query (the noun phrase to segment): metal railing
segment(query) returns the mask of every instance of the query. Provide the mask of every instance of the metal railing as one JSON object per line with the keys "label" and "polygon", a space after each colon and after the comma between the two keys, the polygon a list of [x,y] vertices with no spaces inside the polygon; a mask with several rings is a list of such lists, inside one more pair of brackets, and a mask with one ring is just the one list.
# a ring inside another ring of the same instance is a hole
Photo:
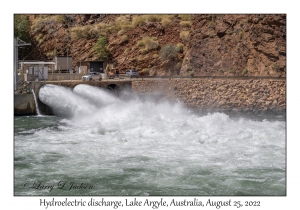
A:
{"label": "metal railing", "polygon": [[[20,93],[24,91],[27,93],[31,92],[32,87],[28,87],[31,83],[32,80],[33,82],[36,76],[32,75],[27,75],[27,80],[26,80],[23,78],[18,80],[16,86],[16,90],[13,92],[16,94]],[[23,74],[22,76],[24,76]]]}

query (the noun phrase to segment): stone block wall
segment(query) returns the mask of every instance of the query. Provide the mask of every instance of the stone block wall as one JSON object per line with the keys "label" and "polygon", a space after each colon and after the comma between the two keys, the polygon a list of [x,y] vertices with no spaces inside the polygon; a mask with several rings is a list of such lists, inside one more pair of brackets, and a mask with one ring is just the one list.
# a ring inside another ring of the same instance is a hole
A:
{"label": "stone block wall", "polygon": [[208,79],[183,79],[161,80],[156,80],[132,81],[132,90],[140,94],[157,92],[165,95],[167,99],[171,101],[180,100],[188,107],[197,109],[220,110],[237,110],[241,111],[254,110],[282,110],[286,109],[286,81],[283,79],[219,79],[206,78]]}

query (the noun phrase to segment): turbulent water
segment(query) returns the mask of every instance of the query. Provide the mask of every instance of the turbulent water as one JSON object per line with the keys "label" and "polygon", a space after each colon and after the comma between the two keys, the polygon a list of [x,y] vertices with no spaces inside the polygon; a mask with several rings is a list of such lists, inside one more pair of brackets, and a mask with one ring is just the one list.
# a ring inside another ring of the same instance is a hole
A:
{"label": "turbulent water", "polygon": [[15,117],[14,166],[14,195],[177,195],[286,195],[286,166],[285,133],[286,125],[285,116],[281,115],[248,116],[237,114],[233,115],[222,113],[195,113],[184,107],[180,102],[173,104],[165,100],[152,97],[145,97],[141,98],[129,92],[124,91],[118,97],[102,89],[85,85],[78,85],[73,90],[53,85],[48,85],[40,88],[39,97],[42,102],[52,107],[56,116],[37,116]]}

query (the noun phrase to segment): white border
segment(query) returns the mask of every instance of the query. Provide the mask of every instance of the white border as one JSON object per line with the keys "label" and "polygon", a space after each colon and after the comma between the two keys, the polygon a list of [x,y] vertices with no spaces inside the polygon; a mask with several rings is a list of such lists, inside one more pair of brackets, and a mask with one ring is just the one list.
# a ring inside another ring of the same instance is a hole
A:
{"label": "white border", "polygon": [[[2,115],[1,126],[2,135],[1,142],[1,181],[0,190],[2,203],[0,205],[4,209],[43,209],[39,205],[39,199],[44,197],[13,197],[13,96],[12,92],[13,88],[13,13],[34,13],[38,14],[43,13],[112,13],[116,14],[123,13],[136,13],[140,14],[149,13],[201,13],[205,14],[210,13],[233,13],[237,14],[242,13],[287,13],[287,131],[287,197],[232,197],[232,199],[239,200],[260,200],[262,204],[261,209],[279,209],[292,207],[293,209],[297,209],[299,199],[297,195],[300,187],[298,181],[299,173],[298,162],[299,158],[298,154],[299,136],[297,132],[299,119],[299,103],[297,99],[299,96],[298,80],[300,64],[298,56],[299,46],[299,15],[296,4],[285,1],[276,1],[272,0],[232,1],[217,0],[211,1],[192,1],[188,0],[180,1],[173,0],[163,1],[159,0],[145,1],[81,1],[61,1],[56,0],[48,1],[27,0],[26,1],[17,0],[13,1],[1,3],[1,41],[4,46],[1,50],[2,71],[1,88],[1,117]],[[231,197],[210,197],[215,200],[226,200]],[[125,199],[127,197],[105,197],[111,200],[120,199]],[[199,197],[199,200],[207,200],[209,197]],[[63,200],[64,197],[57,197],[58,200]],[[82,197],[70,197],[70,199],[80,198]],[[53,197],[46,197],[44,198],[49,200]],[[165,197],[166,200],[171,199],[171,197]],[[87,201],[90,197],[84,197]]]}

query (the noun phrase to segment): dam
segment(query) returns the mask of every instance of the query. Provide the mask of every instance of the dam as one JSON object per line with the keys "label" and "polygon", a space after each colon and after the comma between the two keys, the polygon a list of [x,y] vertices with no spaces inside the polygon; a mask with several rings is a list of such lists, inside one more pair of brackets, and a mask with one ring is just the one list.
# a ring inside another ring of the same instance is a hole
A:
{"label": "dam", "polygon": [[[141,95],[154,94],[160,94],[166,98],[170,102],[181,101],[188,107],[193,109],[204,110],[224,111],[225,110],[246,111],[265,110],[285,111],[286,107],[286,78],[267,78],[235,77],[229,78],[215,77],[209,78],[205,77],[191,78],[179,78],[157,77],[155,78],[147,78],[116,80],[88,81],[74,80],[51,81],[39,82],[31,82],[29,89],[33,90],[37,99],[37,104],[40,109],[41,113],[49,115],[53,114],[50,108],[41,102],[38,97],[40,88],[46,84],[50,84],[67,87],[72,89],[79,84],[84,84],[92,86],[99,87],[116,92],[120,90],[129,89]],[[14,111],[15,115],[36,115],[36,107],[34,101],[34,96],[30,90],[27,94],[14,94]]]}
{"label": "dam", "polygon": [[[103,81],[90,81],[70,80],[66,80],[64,81],[48,81],[30,82],[28,89],[32,89],[33,93],[30,92],[26,94],[14,94],[14,111],[15,115],[35,115],[37,112],[37,106],[39,107],[41,114],[48,115],[52,115],[53,113],[50,107],[46,105],[39,100],[39,92],[40,88],[47,84],[51,84],[59,86],[63,86],[72,89],[80,84],[84,84],[110,90],[111,91],[116,92],[122,89],[131,89],[131,80],[121,80],[109,81],[111,80]],[[33,94],[35,93],[36,101],[37,105],[36,106]]]}

